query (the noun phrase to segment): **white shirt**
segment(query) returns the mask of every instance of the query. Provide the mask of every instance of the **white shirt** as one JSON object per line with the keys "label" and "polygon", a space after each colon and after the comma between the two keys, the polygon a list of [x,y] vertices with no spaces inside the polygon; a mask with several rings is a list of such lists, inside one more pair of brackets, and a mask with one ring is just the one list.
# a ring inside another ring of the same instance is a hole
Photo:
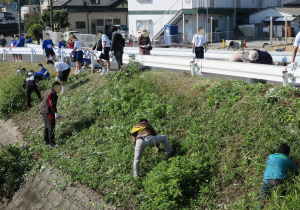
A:
{"label": "white shirt", "polygon": [[60,71],[64,71],[68,69],[69,69],[69,67],[66,63],[62,62],[55,62],[54,66],[58,73]]}
{"label": "white shirt", "polygon": [[300,32],[299,32],[296,37],[295,40],[294,45],[295,47],[299,47],[300,43]]}
{"label": "white shirt", "polygon": [[195,34],[193,38],[192,43],[196,44],[195,45],[195,47],[203,47],[203,44],[206,44],[206,40],[204,35]]}
{"label": "white shirt", "polygon": [[76,48],[76,51],[82,51],[82,45],[80,41],[78,39],[75,43],[74,48]]}
{"label": "white shirt", "polygon": [[104,47],[104,41],[106,41],[106,46],[105,47],[110,47],[110,41],[108,37],[106,36],[108,35],[103,34],[102,39],[102,46]]}

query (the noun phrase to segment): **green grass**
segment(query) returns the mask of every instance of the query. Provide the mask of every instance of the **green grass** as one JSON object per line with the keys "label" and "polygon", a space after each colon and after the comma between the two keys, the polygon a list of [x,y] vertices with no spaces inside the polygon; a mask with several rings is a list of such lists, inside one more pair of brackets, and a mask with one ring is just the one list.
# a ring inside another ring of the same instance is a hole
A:
{"label": "green grass", "polygon": [[[131,64],[126,71],[103,78],[96,74],[89,74],[78,77],[71,77],[68,93],[59,96],[58,108],[61,118],[57,120],[56,139],[61,145],[57,148],[51,149],[43,144],[43,124],[39,112],[41,105],[37,103],[31,110],[13,115],[13,119],[25,130],[31,153],[58,167],[73,179],[101,193],[106,201],[127,209],[212,209],[229,207],[229,209],[253,209],[257,204],[266,158],[277,150],[280,143],[287,143],[292,146],[291,157],[299,166],[299,144],[300,106],[299,91],[288,87],[278,87],[273,85],[251,84],[241,81],[192,78],[188,75],[178,73],[154,71],[148,72],[140,72],[135,64]],[[141,118],[147,118],[158,132],[167,136],[172,146],[178,150],[176,156],[164,161],[165,152],[156,152],[155,148],[148,147],[144,152],[141,163],[141,177],[133,178],[132,173],[134,150],[130,135],[131,128]],[[287,184],[287,196],[281,197],[279,191],[275,191],[266,203],[265,209],[298,209],[300,185],[296,179],[291,176]]]}

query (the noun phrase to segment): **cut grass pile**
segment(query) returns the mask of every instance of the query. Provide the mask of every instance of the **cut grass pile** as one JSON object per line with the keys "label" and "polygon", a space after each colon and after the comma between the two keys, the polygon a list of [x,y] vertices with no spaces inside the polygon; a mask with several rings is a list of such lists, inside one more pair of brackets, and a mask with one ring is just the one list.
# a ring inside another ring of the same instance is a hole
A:
{"label": "cut grass pile", "polygon": [[[271,154],[276,152],[280,143],[287,143],[292,146],[291,157],[297,165],[300,165],[299,137],[300,113],[299,91],[288,87],[278,87],[273,85],[251,84],[241,81],[220,80],[195,78],[179,73],[153,71],[149,72],[140,72],[137,64],[131,63],[125,71],[102,78],[96,74],[89,74],[71,78],[68,93],[59,96],[58,108],[61,118],[57,120],[56,137],[59,147],[51,149],[43,144],[43,121],[39,114],[40,104],[38,103],[28,111],[15,114],[12,118],[26,131],[26,140],[30,145],[30,152],[66,172],[69,177],[101,193],[106,201],[127,209],[212,209],[229,207],[231,209],[251,209],[256,206],[262,181],[266,158]],[[130,135],[131,127],[142,118],[147,118],[158,132],[167,136],[172,146],[178,150],[176,156],[163,161],[167,154],[162,151],[156,152],[155,148],[149,146],[144,152],[141,163],[141,177],[133,179],[132,172],[134,149]],[[279,190],[275,191],[266,204],[265,209],[298,209],[300,185],[291,175],[287,185],[287,196],[281,197]]]}

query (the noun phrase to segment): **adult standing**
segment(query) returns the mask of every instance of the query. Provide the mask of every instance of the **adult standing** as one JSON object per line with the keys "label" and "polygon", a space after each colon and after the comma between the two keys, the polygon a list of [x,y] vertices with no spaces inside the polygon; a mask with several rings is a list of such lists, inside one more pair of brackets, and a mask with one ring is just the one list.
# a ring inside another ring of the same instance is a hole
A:
{"label": "adult standing", "polygon": [[198,29],[198,34],[195,34],[193,37],[192,44],[193,42],[192,51],[194,54],[195,52],[195,58],[202,59],[204,58],[204,47],[205,49],[205,53],[208,49],[206,45],[206,39],[203,32],[204,31],[200,26]]}
{"label": "adult standing", "polygon": [[76,61],[76,69],[75,74],[81,73],[82,71],[82,66],[81,64],[83,57],[82,45],[80,41],[74,36],[72,40],[73,40],[74,43],[75,41],[74,50],[73,48],[72,53],[76,52],[77,57],[76,58],[75,63]]}
{"label": "adult standing", "polygon": [[66,63],[62,62],[54,62],[50,60],[47,62],[48,68],[55,68],[57,72],[57,77],[56,75],[55,81],[59,81],[57,80],[60,79],[62,87],[61,94],[66,91],[66,82],[70,73],[70,68]]}
{"label": "adult standing", "polygon": [[133,173],[135,177],[140,175],[139,174],[139,170],[140,162],[144,149],[148,146],[153,146],[162,142],[168,155],[173,155],[175,151],[176,150],[173,150],[168,141],[166,136],[162,135],[157,135],[157,133],[155,130],[148,121],[147,119],[141,119],[138,124],[134,126],[131,132],[131,134],[133,138],[133,143],[135,146],[134,162],[133,169]]}
{"label": "adult standing", "polygon": [[[105,33],[104,35],[102,31],[99,31],[100,34],[102,34],[102,51],[100,55],[98,60],[102,68],[102,72],[101,75],[104,75],[110,71],[110,59],[109,55],[111,44],[110,46],[110,41],[107,35]],[[107,64],[107,69],[105,66],[104,68],[104,64],[103,60],[105,60]]]}
{"label": "adult standing", "polygon": [[0,37],[0,46],[4,48],[5,47],[7,46],[7,42],[6,39],[5,39],[3,34],[1,34]]}
{"label": "adult standing", "polygon": [[51,56],[53,57],[53,61],[57,60],[56,59],[56,56],[54,51],[53,49],[54,45],[51,39],[49,34],[47,33],[44,40],[43,40],[42,44],[42,48],[46,55],[46,62],[50,61],[49,60],[50,55]]}
{"label": "adult standing", "polygon": [[[15,46],[17,42],[14,37],[14,35],[11,35],[10,38],[11,40],[9,48],[11,48],[15,47]],[[17,54],[13,54],[13,60],[11,61],[15,62],[14,61],[18,62],[18,55]]]}
{"label": "adult standing", "polygon": [[146,55],[150,55],[150,50],[152,49],[150,40],[149,35],[149,31],[148,33],[147,29],[142,29],[141,31],[141,35],[138,39],[139,53],[139,54]]}
{"label": "adult standing", "polygon": [[43,115],[45,127],[44,130],[44,141],[46,145],[50,145],[52,147],[58,146],[57,145],[54,139],[55,139],[55,119],[59,118],[59,116],[57,112],[57,101],[58,97],[57,94],[61,89],[62,88],[60,83],[56,81],[52,85],[51,89],[45,92],[43,99],[40,113]]}
{"label": "adult standing", "polygon": [[125,46],[125,40],[121,34],[116,26],[111,26],[112,37],[111,44],[111,49],[112,55],[114,55],[118,65],[118,70],[120,70],[120,69],[123,64],[122,57],[123,59],[123,50]]}
{"label": "adult standing", "polygon": [[23,83],[23,87],[26,91],[26,99],[27,105],[26,109],[29,109],[31,106],[31,92],[36,92],[37,95],[40,100],[42,99],[41,96],[41,95],[36,84],[36,82],[37,78],[35,77],[33,73],[29,72],[26,76],[26,77]]}

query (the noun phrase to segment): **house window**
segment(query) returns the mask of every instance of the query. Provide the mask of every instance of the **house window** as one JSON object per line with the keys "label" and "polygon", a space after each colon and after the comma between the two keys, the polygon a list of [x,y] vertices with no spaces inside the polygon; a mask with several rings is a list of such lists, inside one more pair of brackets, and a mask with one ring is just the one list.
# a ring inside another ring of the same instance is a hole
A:
{"label": "house window", "polygon": [[149,32],[151,28],[151,20],[138,20],[136,21],[137,31],[139,32],[143,29],[147,29]]}
{"label": "house window", "polygon": [[100,0],[91,0],[91,3],[94,4],[100,4]]}
{"label": "house window", "polygon": [[113,19],[113,24],[116,25],[120,25],[121,22],[120,19]]}
{"label": "house window", "polygon": [[76,28],[86,28],[85,23],[86,22],[76,22]]}
{"label": "house window", "polygon": [[104,26],[104,20],[102,19],[98,19],[96,20],[97,26]]}

